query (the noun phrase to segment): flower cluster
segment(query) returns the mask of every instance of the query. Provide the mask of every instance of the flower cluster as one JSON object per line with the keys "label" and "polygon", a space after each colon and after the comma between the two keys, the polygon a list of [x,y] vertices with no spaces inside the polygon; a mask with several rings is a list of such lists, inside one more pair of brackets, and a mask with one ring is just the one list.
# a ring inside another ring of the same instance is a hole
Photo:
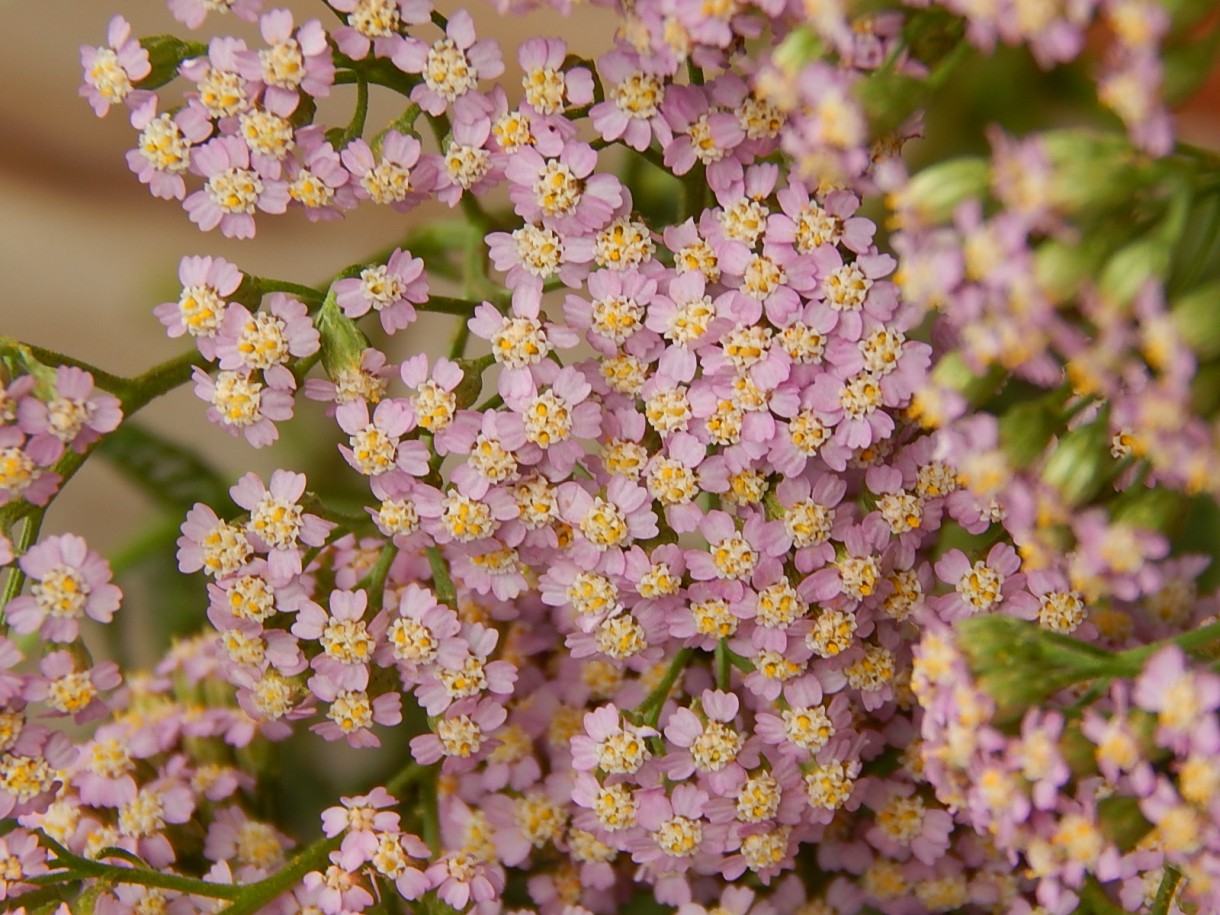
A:
{"label": "flower cluster", "polygon": [[[411,905],[580,915],[626,910],[638,895],[688,915],[955,911],[1070,912],[1081,897],[1133,907],[1172,894],[1215,908],[1215,749],[1220,682],[1189,654],[1212,638],[1201,537],[1176,538],[1175,515],[1215,513],[1217,426],[1197,376],[1220,347],[1201,315],[1212,289],[1170,256],[1216,186],[1207,156],[1155,159],[1173,144],[1156,85],[1161,49],[1188,27],[1151,0],[1060,5],[935,3],[864,12],[851,3],[644,0],[616,5],[621,25],[595,60],[578,57],[558,38],[530,38],[516,51],[520,87],[500,83],[506,56],[463,9],[445,15],[426,0],[331,0],[327,17],[303,19],[255,0],[169,0],[171,13],[192,30],[229,11],[260,36],[137,40],[116,16],[104,47],[83,49],[84,93],[99,115],[123,105],[140,137],[127,162],[155,196],[179,201],[199,229],[249,239],[263,213],[334,219],[361,205],[409,211],[433,199],[462,215],[421,224],[378,255],[307,285],[254,275],[215,255],[182,258],[179,297],[154,309],[169,336],[193,339],[188,354],[135,379],[95,376],[53,353],[11,347],[0,405],[0,521],[21,537],[1,540],[8,636],[0,636],[0,812],[22,823],[1,840],[0,899],[19,899],[61,876],[101,911],[209,911],[222,899],[245,911],[376,912]],[[120,601],[106,562],[70,533],[35,540],[44,506],[97,439],[157,394],[191,380],[211,423],[261,449],[301,407],[342,459],[331,473],[245,473],[222,498],[190,506],[177,543],[178,571],[207,579],[196,609],[207,625],[144,676],[90,660],[86,620],[109,623]],[[1101,25],[1109,29],[1097,95],[1124,120],[1131,138],[1063,130],[1019,139],[994,129],[990,158],[960,157],[909,176],[901,147],[923,130],[922,107],[973,48],[1021,44],[1044,68],[1076,60]],[[320,810],[322,838],[298,850],[264,798],[288,738],[407,760],[400,772]],[[411,346],[420,313],[456,317],[448,355]],[[378,132],[367,127],[371,90],[396,92],[406,110]],[[348,124],[327,129],[316,102],[341,103],[355,91]],[[30,713],[91,725],[77,744]],[[1015,636],[969,646],[980,624]],[[887,207],[889,236],[866,214]]]}
{"label": "flower cluster", "polygon": [[974,680],[961,644],[945,629],[926,632],[916,650],[912,685],[926,711],[923,721],[925,772],[941,800],[981,832],[991,835],[999,851],[1019,857],[1037,883],[1036,899],[1045,912],[1074,912],[1090,877],[1116,885],[1119,900],[1127,911],[1143,910],[1161,892],[1181,892],[1180,903],[1197,905],[1203,912],[1216,906],[1215,810],[1220,776],[1214,758],[1219,727],[1220,678],[1190,661],[1180,648],[1171,644],[1150,657],[1135,680],[1122,679],[1063,710],[1030,707],[1016,723],[997,716],[997,702],[1007,697]]}

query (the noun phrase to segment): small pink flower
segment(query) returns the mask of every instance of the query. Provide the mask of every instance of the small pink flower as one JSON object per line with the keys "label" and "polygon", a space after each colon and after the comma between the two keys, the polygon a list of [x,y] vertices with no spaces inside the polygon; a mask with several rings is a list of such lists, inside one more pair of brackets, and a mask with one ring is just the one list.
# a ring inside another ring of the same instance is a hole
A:
{"label": "small pink flower", "polygon": [[219,330],[227,308],[226,298],[232,295],[243,282],[243,274],[236,266],[223,258],[207,256],[184,256],[179,263],[178,276],[183,288],[178,301],[159,304],[153,312],[166,328],[168,336],[175,338],[188,334],[195,337],[201,353],[210,360],[215,358],[215,336]]}
{"label": "small pink flower", "polygon": [[309,20],[294,32],[293,14],[287,9],[276,9],[263,14],[259,21],[261,36],[269,47],[259,51],[244,51],[238,58],[241,74],[252,83],[259,83],[264,87],[263,102],[268,111],[286,118],[296,110],[302,94],[317,98],[328,95],[335,76],[335,69],[325,30],[318,19]]}
{"label": "small pink flower", "polygon": [[369,266],[361,270],[359,277],[349,277],[335,282],[332,287],[339,305],[348,317],[358,319],[372,310],[378,313],[384,331],[391,334],[408,326],[416,319],[416,306],[428,300],[428,281],[423,260],[412,256],[409,250],[395,249],[386,264]]}
{"label": "small pink flower", "polygon": [[38,631],[42,638],[55,642],[72,642],[78,637],[81,616],[105,623],[109,623],[120,603],[121,591],[110,582],[111,574],[109,564],[97,553],[89,549],[84,539],[70,533],[47,538],[29,549],[19,560],[20,569],[31,579],[30,593],[15,598],[6,609],[8,621],[15,632],[22,634]]}
{"label": "small pink flower", "polygon": [[418,38],[408,38],[396,48],[393,57],[394,64],[406,73],[422,74],[422,82],[412,91],[411,98],[430,114],[438,115],[459,98],[475,90],[479,80],[495,78],[503,72],[504,66],[498,45],[492,40],[476,41],[473,19],[465,9],[452,13],[448,21],[445,37],[429,45]]}
{"label": "small pink flower", "polygon": [[17,413],[18,426],[31,437],[25,448],[40,464],[49,464],[60,458],[66,446],[81,454],[105,434],[117,429],[123,415],[119,399],[110,394],[95,391],[93,375],[72,366],[61,366],[56,370],[55,396],[46,403],[32,396],[21,400]]}
{"label": "small pink flower", "polygon": [[80,58],[85,77],[85,83],[78,93],[87,99],[98,117],[106,115],[111,106],[127,100],[132,92],[134,84],[148,76],[151,70],[148,52],[131,35],[131,26],[122,16],[115,16],[110,21],[107,33],[107,45],[101,47],[81,46]]}
{"label": "small pink flower", "polygon": [[248,147],[239,137],[222,135],[195,149],[191,167],[206,179],[204,188],[185,197],[184,207],[191,219],[205,232],[218,227],[226,237],[251,238],[255,233],[254,214],[256,210],[274,214],[284,213],[289,201],[288,186],[260,163],[252,163]]}

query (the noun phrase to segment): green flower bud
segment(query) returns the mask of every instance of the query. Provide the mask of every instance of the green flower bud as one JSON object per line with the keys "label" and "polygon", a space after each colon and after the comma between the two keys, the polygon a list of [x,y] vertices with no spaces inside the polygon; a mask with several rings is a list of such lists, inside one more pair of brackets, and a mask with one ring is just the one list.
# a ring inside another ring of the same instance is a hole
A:
{"label": "green flower bud", "polygon": [[1113,522],[1126,524],[1133,527],[1166,532],[1180,521],[1187,509],[1187,497],[1181,493],[1166,489],[1137,487],[1123,494],[1116,502],[1112,511]]}
{"label": "green flower bud", "polygon": [[148,54],[151,67],[150,73],[136,84],[138,89],[155,89],[167,84],[177,77],[180,65],[186,60],[206,56],[208,52],[207,45],[197,42],[186,42],[172,35],[157,35],[141,38],[139,42],[141,46]]}
{"label": "green flower bud", "polygon": [[975,678],[996,704],[995,720],[1000,726],[1011,725],[1019,721],[1027,709],[1045,704],[1055,693],[1069,685],[1107,674],[1113,657],[1105,650],[1041,628],[1036,624],[999,614],[990,614],[964,619],[957,624],[958,643]]}
{"label": "green flower bud", "polygon": [[1167,239],[1153,234],[1138,239],[1120,249],[1111,256],[1102,271],[1099,282],[1100,292],[1110,301],[1123,304],[1130,303],[1147,281],[1159,279],[1167,274],[1171,259],[1172,249]]}
{"label": "green flower bud", "polygon": [[1061,411],[1067,396],[1066,392],[1053,394],[1049,397],[1019,404],[1011,408],[999,418],[999,429],[1001,445],[1011,458],[1016,468],[1025,468],[1031,465],[1043,451],[1062,424]]}
{"label": "green flower bud", "polygon": [[1092,233],[1078,243],[1069,243],[1053,239],[1045,241],[1037,247],[1034,258],[1034,273],[1038,286],[1053,303],[1062,304],[1077,296],[1083,282],[1087,280],[1091,281],[1099,272],[1111,245],[1102,233]]}
{"label": "green flower bud", "polygon": [[457,364],[463,370],[463,379],[454,390],[457,409],[463,409],[473,405],[482,392],[483,386],[482,374],[494,361],[494,356],[488,355],[475,359],[466,359],[458,360]]}
{"label": "green flower bud", "polygon": [[774,65],[789,76],[795,76],[806,64],[822,58],[825,54],[825,47],[820,37],[808,25],[800,25],[789,33],[771,55],[771,60]]}
{"label": "green flower bud", "polygon": [[1140,170],[1136,165],[1137,155],[1125,137],[1113,134],[1071,128],[1049,131],[1040,136],[1052,164],[1053,172],[1049,193],[1053,206],[1070,214],[1096,213],[1120,206],[1129,207],[1132,192],[1139,184]]}
{"label": "green flower bud", "polygon": [[1105,410],[1103,415],[1093,422],[1073,430],[1062,437],[1045,463],[1042,474],[1043,478],[1058,490],[1069,505],[1080,505],[1094,497],[1112,476],[1115,463],[1109,452],[1110,438]]}
{"label": "green flower bud", "polygon": [[992,366],[984,374],[980,375],[968,365],[959,353],[953,352],[942,358],[933,369],[931,376],[933,386],[956,391],[963,395],[972,405],[977,406],[983,403],[996,393],[1006,375],[1001,366]]}
{"label": "green flower bud", "polygon": [[919,172],[891,199],[890,204],[904,222],[927,225],[947,222],[959,204],[969,198],[982,196],[987,192],[990,182],[990,167],[985,159],[973,157],[963,157],[936,164]]}
{"label": "green flower bud", "polygon": [[363,351],[370,346],[368,339],[352,320],[345,315],[338,306],[333,286],[329,291],[315,319],[321,338],[321,356],[323,365],[330,379],[336,380],[342,372],[354,370],[360,366]]}
{"label": "green flower bud", "polygon": [[1220,355],[1220,321],[1215,320],[1220,312],[1220,278],[1194,289],[1174,302],[1171,311],[1175,326],[1185,342],[1202,358],[1209,359]]}

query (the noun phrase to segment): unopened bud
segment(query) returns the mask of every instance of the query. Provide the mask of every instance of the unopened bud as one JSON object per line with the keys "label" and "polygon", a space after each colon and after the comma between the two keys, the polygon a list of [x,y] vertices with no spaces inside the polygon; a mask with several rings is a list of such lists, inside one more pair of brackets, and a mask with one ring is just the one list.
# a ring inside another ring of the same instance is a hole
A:
{"label": "unopened bud", "polygon": [[931,225],[947,222],[959,204],[968,199],[986,194],[990,181],[990,166],[985,159],[973,157],[963,157],[934,165],[919,172],[900,190],[895,193],[892,206],[904,225]]}
{"label": "unopened bud", "polygon": [[1204,360],[1220,355],[1220,322],[1214,319],[1220,307],[1220,280],[1215,280],[1190,291],[1172,304],[1172,314],[1175,325],[1183,340]]}
{"label": "unopened bud", "polygon": [[167,84],[177,77],[179,68],[184,61],[208,55],[208,46],[198,42],[186,42],[172,35],[156,35],[143,38],[139,41],[142,48],[148,53],[151,70],[136,86],[141,89],[155,89]]}
{"label": "unopened bud", "polygon": [[368,339],[352,320],[345,315],[338,306],[333,286],[328,292],[315,320],[321,339],[321,359],[328,376],[333,380],[338,378],[341,373],[359,368],[363,353],[370,345]]}
{"label": "unopened bud", "polygon": [[1079,505],[1094,497],[1111,477],[1115,462],[1110,453],[1110,436],[1105,415],[1097,420],[1073,430],[1062,437],[1045,463],[1042,475],[1047,482],[1058,490],[1069,505]]}

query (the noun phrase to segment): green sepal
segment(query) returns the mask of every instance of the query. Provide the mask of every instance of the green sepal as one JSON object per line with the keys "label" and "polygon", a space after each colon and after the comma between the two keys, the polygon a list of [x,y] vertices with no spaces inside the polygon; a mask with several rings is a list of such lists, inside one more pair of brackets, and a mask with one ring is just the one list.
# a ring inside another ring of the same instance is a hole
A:
{"label": "green sepal", "polygon": [[1112,478],[1116,463],[1110,452],[1110,435],[1108,427],[1108,409],[1103,408],[1101,415],[1094,421],[1074,429],[1063,436],[1047,460],[1043,470],[1043,478],[1060,492],[1067,504],[1075,506],[1083,504],[1097,495]]}
{"label": "green sepal", "polygon": [[338,306],[333,285],[328,291],[315,320],[321,339],[322,362],[328,376],[335,381],[341,372],[360,366],[363,352],[370,346],[368,339],[352,319],[346,316]]}
{"label": "green sepal", "polygon": [[989,162],[979,157],[959,157],[925,168],[913,177],[898,195],[897,209],[913,214],[920,223],[928,225],[942,224],[949,220],[960,203],[967,199],[982,197],[989,187],[991,172]]}
{"label": "green sepal", "polygon": [[155,35],[142,38],[138,41],[148,54],[151,70],[147,76],[135,84],[136,88],[148,90],[156,89],[167,84],[176,78],[181,64],[186,60],[206,56],[208,52],[207,46],[201,43],[184,41],[172,35]]}
{"label": "green sepal", "polygon": [[1196,288],[1173,302],[1171,311],[1176,328],[1186,343],[1203,359],[1209,359],[1220,355],[1220,278]]}
{"label": "green sepal", "polygon": [[1066,392],[1057,392],[1048,397],[1015,405],[1005,412],[999,419],[999,431],[1001,444],[1017,468],[1025,468],[1031,465],[1044,450],[1052,437],[1062,425],[1062,410]]}

